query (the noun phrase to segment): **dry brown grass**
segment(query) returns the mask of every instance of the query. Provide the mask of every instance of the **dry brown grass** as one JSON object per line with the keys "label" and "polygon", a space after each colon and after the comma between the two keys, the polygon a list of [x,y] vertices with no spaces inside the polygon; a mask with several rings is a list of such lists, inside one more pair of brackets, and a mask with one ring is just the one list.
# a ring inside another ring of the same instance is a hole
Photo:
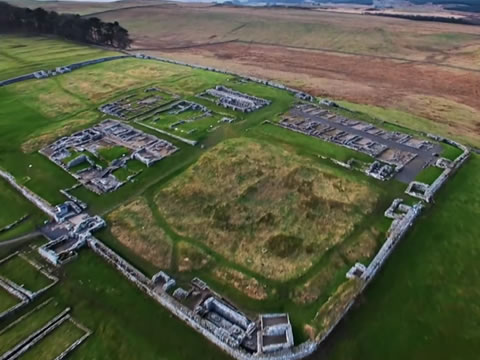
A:
{"label": "dry brown grass", "polygon": [[15,83],[15,90],[18,94],[19,98],[35,104],[35,109],[48,118],[52,118],[76,112],[85,108],[85,104],[80,100],[70,94],[64,92],[55,81],[55,79],[47,79],[42,81],[38,81],[32,84],[32,82]]}
{"label": "dry brown grass", "polygon": [[108,216],[108,219],[111,223],[111,231],[118,241],[128,248],[134,253],[157,267],[164,269],[169,268],[171,264],[172,248],[171,240],[168,236],[156,223],[151,211],[146,202],[142,197],[132,202],[117,209]]}
{"label": "dry brown grass", "polygon": [[258,300],[262,300],[267,299],[268,295],[263,285],[259,283],[257,279],[250,277],[239,271],[229,268],[222,267],[220,268],[216,268],[213,274],[218,280],[226,285],[230,286],[240,291],[249,297]]}
{"label": "dry brown grass", "polygon": [[[474,133],[467,130],[472,118],[480,119],[480,72],[455,69],[428,64],[382,58],[374,58],[366,56],[349,55],[320,51],[301,50],[280,46],[268,46],[252,44],[231,43],[172,51],[150,51],[156,54],[205,65],[218,67],[254,76],[277,80],[320,96],[326,96],[337,99],[343,99],[351,102],[409,111],[418,117],[424,117],[429,127],[439,127],[437,133],[447,136],[451,136],[461,141],[467,139],[470,144],[479,144],[480,135],[478,128]],[[456,122],[450,119],[447,127],[444,119],[420,103],[412,102],[412,98],[437,98],[436,105],[445,104],[453,108],[460,109],[465,106],[470,110],[465,124],[462,116],[454,116]],[[422,130],[423,123],[417,126],[413,123],[408,126]],[[464,58],[472,59],[473,55],[463,54]],[[449,64],[454,62],[450,59]]]}
{"label": "dry brown grass", "polygon": [[433,96],[410,95],[403,98],[399,105],[400,109],[434,120],[437,126],[452,137],[463,138],[471,143],[473,139],[480,137],[480,118],[478,110],[472,107],[453,101]]}
{"label": "dry brown grass", "polygon": [[158,193],[155,199],[160,211],[172,227],[180,234],[203,242],[220,254],[269,278],[285,280],[305,272],[327,249],[341,242],[344,238],[363,217],[371,211],[378,197],[374,190],[366,185],[354,182],[338,176],[308,160],[271,145],[241,138],[224,142],[202,156],[196,164]]}
{"label": "dry brown grass", "polygon": [[348,244],[342,244],[341,253],[349,263],[351,263],[365,259],[370,257],[374,255],[377,247],[377,239],[379,235],[379,231],[375,228],[371,228],[365,230],[353,241]]}
{"label": "dry brown grass", "polygon": [[311,278],[306,282],[295,289],[290,296],[295,303],[300,304],[307,304],[316,301],[320,296],[324,295],[325,291],[331,286],[331,282],[338,273],[338,270],[345,266],[345,263],[342,258],[337,252],[329,258],[327,263]]}
{"label": "dry brown grass", "polygon": [[[362,285],[362,280],[355,278],[345,282],[339,286],[335,293],[322,305],[311,324],[311,328],[314,329],[315,337],[317,341],[322,339],[329,329],[333,325],[339,320],[349,304],[354,299]],[[314,331],[310,331],[307,335],[311,336]]]}
{"label": "dry brown grass", "polygon": [[58,78],[63,88],[72,93],[77,94],[93,102],[99,102],[110,98],[114,92],[118,92],[137,87],[143,86],[154,81],[161,82],[175,75],[191,73],[191,69],[153,61],[143,61],[135,59],[130,59],[101,64],[86,68],[81,71],[73,72],[67,76]]}
{"label": "dry brown grass", "polygon": [[182,241],[177,244],[177,257],[178,271],[183,272],[189,272],[193,270],[199,270],[208,266],[212,263],[212,258],[202,250],[195,246],[183,241]]}

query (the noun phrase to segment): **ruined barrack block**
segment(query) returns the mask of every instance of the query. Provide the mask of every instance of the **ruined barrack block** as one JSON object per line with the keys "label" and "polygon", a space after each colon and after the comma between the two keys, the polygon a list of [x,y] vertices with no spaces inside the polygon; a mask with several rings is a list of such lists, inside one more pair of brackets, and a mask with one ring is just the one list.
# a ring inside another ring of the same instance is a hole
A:
{"label": "ruined barrack block", "polygon": [[272,103],[268,100],[245,94],[223,86],[218,85],[213,89],[208,89],[204,92],[212,97],[217,98],[216,104],[223,107],[233,109],[233,110],[248,113],[259,109]]}
{"label": "ruined barrack block", "polygon": [[387,180],[395,176],[399,180],[407,183],[414,179],[423,166],[427,166],[436,162],[439,153],[442,149],[439,144],[413,137],[409,134],[386,130],[365,122],[347,118],[313,104],[308,103],[295,106],[277,125],[290,130],[340,145],[349,149],[363,153],[375,159],[370,168],[365,171],[367,175],[380,180]]}
{"label": "ruined barrack block", "polygon": [[[176,146],[167,141],[141,131],[119,121],[108,119],[91,128],[76,132],[70,136],[61,138],[40,150],[40,152],[75,178],[88,189],[98,194],[115,191],[126,183],[132,176],[121,182],[114,173],[117,169],[125,167],[128,160],[136,159],[148,166],[152,165],[179,150]],[[119,146],[125,148],[130,152],[129,156],[122,157],[111,161],[107,168],[103,168],[95,163],[94,159],[98,149],[111,146]],[[84,163],[88,165],[76,172],[72,171],[73,168]]]}

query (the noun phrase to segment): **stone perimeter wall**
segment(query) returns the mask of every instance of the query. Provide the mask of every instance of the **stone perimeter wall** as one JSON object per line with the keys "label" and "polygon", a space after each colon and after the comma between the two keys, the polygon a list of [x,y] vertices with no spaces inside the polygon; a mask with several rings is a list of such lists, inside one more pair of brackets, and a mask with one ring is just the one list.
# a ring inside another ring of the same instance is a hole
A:
{"label": "stone perimeter wall", "polygon": [[[348,304],[335,323],[329,328],[321,339],[317,341],[307,341],[286,352],[280,352],[272,354],[251,355],[241,350],[230,347],[201,325],[202,319],[192,315],[192,311],[179,303],[167,294],[154,292],[150,286],[150,280],[138,270],[97,239],[90,237],[87,241],[92,250],[114,266],[126,277],[173,314],[206,337],[210,341],[219,347],[231,356],[238,360],[264,359],[269,360],[294,360],[301,359],[313,353],[328,336],[348,312],[356,300],[356,297]],[[412,208],[391,232],[385,243],[370,264],[363,276],[364,283],[357,295],[361,294],[371,281],[395,247],[415,221],[421,211],[421,206]],[[139,54],[136,58],[155,60],[230,75],[238,76],[244,79],[291,92],[298,97],[309,95],[277,83],[252,77],[247,77],[234,73],[214,68],[190,64],[169,59],[147,56]],[[43,200],[29,190],[16,183],[14,178],[9,174],[0,170],[0,174],[26,197],[49,215],[54,210],[38,200]],[[106,61],[130,57],[130,55],[121,56],[88,61],[83,63],[73,64],[73,69]],[[468,157],[468,153],[455,163],[455,170],[459,168]],[[442,179],[435,188],[435,192],[443,184],[446,179]],[[19,77],[17,81],[21,81],[30,79],[27,74],[25,78]],[[0,86],[7,85],[4,80]],[[449,140],[452,144],[459,145]]]}
{"label": "stone perimeter wall", "polygon": [[0,169],[0,176],[8,182],[18,191],[26,198],[36,206],[50,217],[55,219],[55,212],[52,206],[45,200],[24,186],[17,183],[15,178],[9,173]]}
{"label": "stone perimeter wall", "polygon": [[[125,58],[130,57],[129,55],[122,55],[116,56],[107,57],[76,63],[64,66],[71,70],[75,70],[86,66],[104,62]],[[1,81],[0,82],[0,87],[19,82],[34,79],[36,78],[34,74],[37,72],[32,73],[16,77]],[[36,72],[41,71],[40,69]]]}
{"label": "stone perimeter wall", "polygon": [[316,342],[308,341],[298,346],[287,352],[273,354],[251,355],[239,349],[232,348],[218,338],[211,332],[207,330],[207,326],[203,324],[205,320],[196,315],[189,309],[178,302],[165,292],[155,292],[151,286],[151,281],[146,276],[133,266],[96,238],[90,237],[87,241],[90,248],[112,265],[139,288],[178,318],[194,329],[199,332],[209,340],[231,356],[238,360],[251,360],[251,358],[265,360],[294,360],[301,359],[311,354],[317,349],[318,345]]}

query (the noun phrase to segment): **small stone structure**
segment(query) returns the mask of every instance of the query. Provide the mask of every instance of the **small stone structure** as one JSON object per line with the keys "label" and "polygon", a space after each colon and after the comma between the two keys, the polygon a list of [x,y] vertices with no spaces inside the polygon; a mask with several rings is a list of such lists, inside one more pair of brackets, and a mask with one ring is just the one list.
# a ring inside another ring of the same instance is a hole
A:
{"label": "small stone structure", "polygon": [[176,281],[164,272],[160,271],[154,275],[151,280],[154,286],[156,286],[160,285],[163,291],[167,292],[168,291],[176,285]]}
{"label": "small stone structure", "polygon": [[66,230],[63,235],[48,242],[38,248],[38,253],[50,263],[56,266],[62,265],[76,257],[78,250],[86,245],[86,239],[94,232],[106,226],[106,222],[99,216],[91,216],[86,213],[83,213],[61,224]]}
{"label": "small stone structure", "polygon": [[355,277],[361,278],[361,277],[366,270],[366,266],[358,262],[347,272],[346,277],[347,279],[351,279]]}
{"label": "small stone structure", "polygon": [[435,181],[430,185],[416,181],[411,181],[405,193],[409,195],[418,198],[427,202],[431,202],[435,194],[441,187],[445,183],[447,179],[457,171],[470,156],[470,151],[466,146],[451,140],[431,134],[427,134],[427,136],[437,141],[446,143],[447,144],[459,148],[463,152],[456,159],[452,161],[442,158],[438,159],[434,165],[444,170]]}
{"label": "small stone structure", "polygon": [[258,349],[259,353],[269,353],[292,348],[294,344],[293,332],[288,314],[264,314],[260,316],[260,330],[258,333]]}
{"label": "small stone structure", "polygon": [[395,173],[395,169],[396,168],[391,165],[382,163],[383,162],[378,161],[374,161],[369,167],[366,171],[366,174],[369,176],[377,179],[383,181],[389,180]]}

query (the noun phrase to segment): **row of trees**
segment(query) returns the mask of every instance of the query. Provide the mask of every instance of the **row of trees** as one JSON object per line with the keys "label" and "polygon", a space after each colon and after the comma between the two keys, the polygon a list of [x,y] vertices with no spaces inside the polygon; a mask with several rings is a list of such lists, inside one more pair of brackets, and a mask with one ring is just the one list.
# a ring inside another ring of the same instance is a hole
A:
{"label": "row of trees", "polygon": [[120,26],[118,22],[104,22],[95,17],[89,18],[83,18],[79,15],[65,14],[59,14],[54,11],[47,11],[42,8],[38,8],[33,10],[26,8],[21,8],[0,1],[0,32],[16,32],[40,34],[51,34],[66,38],[71,40],[108,46],[124,49],[129,47],[132,41],[129,37],[128,31]]}
{"label": "row of trees", "polygon": [[417,21],[429,21],[436,22],[451,23],[467,25],[480,25],[480,21],[478,18],[462,17],[463,18],[449,17],[435,16],[411,14],[403,14],[381,13],[377,13],[369,12],[368,15],[374,15],[387,17],[391,17],[405,19]]}

